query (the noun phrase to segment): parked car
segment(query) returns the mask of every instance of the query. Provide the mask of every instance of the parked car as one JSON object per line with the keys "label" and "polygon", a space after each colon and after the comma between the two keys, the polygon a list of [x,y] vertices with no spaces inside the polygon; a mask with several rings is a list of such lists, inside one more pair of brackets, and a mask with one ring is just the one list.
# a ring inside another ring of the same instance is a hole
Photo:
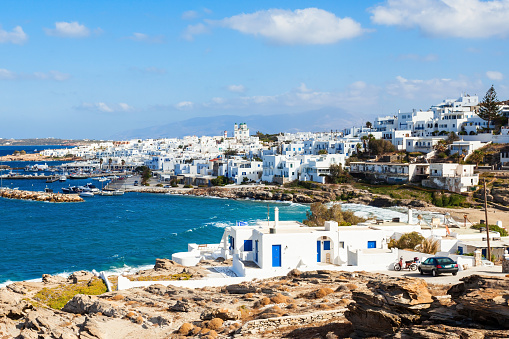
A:
{"label": "parked car", "polygon": [[420,264],[418,269],[422,276],[425,273],[429,273],[433,276],[436,276],[442,273],[451,273],[456,276],[459,269],[457,262],[448,257],[432,257],[427,259]]}

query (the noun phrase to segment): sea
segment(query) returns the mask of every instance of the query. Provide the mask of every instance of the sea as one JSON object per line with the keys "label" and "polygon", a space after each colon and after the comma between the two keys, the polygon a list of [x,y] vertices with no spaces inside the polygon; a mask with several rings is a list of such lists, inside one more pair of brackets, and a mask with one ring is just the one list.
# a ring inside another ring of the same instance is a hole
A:
{"label": "sea", "polygon": [[[219,243],[225,227],[232,226],[241,221],[250,224],[266,220],[268,215],[273,220],[275,206],[279,207],[280,220],[304,220],[310,205],[285,202],[265,202],[249,200],[233,200],[206,197],[128,192],[121,196],[95,196],[80,203],[55,203],[15,200],[0,198],[0,287],[16,281],[39,280],[43,274],[66,275],[79,270],[94,270],[115,274],[152,268],[156,258],[170,258],[173,253],[187,251],[187,243]],[[22,190],[43,191],[46,186],[58,191],[71,184],[78,186],[88,182],[99,183],[86,179],[69,180],[63,183],[57,182],[49,184],[40,179],[15,180],[3,179],[1,185]],[[350,210],[363,217],[391,218],[396,217],[405,218],[407,209],[401,208],[384,209],[355,204],[343,204],[344,210]],[[424,218],[432,218],[430,212]]]}

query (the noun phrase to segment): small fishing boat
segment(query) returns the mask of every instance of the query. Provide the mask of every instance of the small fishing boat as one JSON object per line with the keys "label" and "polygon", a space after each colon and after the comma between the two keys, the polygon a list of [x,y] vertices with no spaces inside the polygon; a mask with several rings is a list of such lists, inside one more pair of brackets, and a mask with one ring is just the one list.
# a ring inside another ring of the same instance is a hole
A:
{"label": "small fishing boat", "polygon": [[103,191],[105,190],[101,191],[97,194],[99,195],[104,196],[113,196],[113,191]]}
{"label": "small fishing boat", "polygon": [[119,190],[115,190],[114,192],[113,190],[113,195],[118,196],[124,195],[124,191]]}
{"label": "small fishing boat", "polygon": [[80,193],[79,192],[80,197],[93,197],[94,195],[94,193],[89,191],[84,191]]}

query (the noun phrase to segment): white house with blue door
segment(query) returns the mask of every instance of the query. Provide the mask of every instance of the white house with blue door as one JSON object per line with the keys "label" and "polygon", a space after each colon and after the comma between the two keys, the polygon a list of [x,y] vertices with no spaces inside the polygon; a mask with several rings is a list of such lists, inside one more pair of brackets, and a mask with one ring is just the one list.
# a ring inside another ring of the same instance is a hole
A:
{"label": "white house with blue door", "polygon": [[386,229],[368,224],[364,225],[338,227],[337,223],[333,221],[327,221],[323,227],[310,227],[296,221],[280,221],[278,217],[278,210],[276,206],[274,221],[265,221],[252,225],[227,227],[224,232],[217,256],[233,259],[233,270],[240,276],[258,276],[278,274],[286,274],[290,269],[298,268],[303,270],[320,268],[325,269],[327,265],[340,266],[356,266],[360,263],[384,269],[397,259],[397,251],[388,249],[387,245],[390,236],[395,232],[391,229]]}

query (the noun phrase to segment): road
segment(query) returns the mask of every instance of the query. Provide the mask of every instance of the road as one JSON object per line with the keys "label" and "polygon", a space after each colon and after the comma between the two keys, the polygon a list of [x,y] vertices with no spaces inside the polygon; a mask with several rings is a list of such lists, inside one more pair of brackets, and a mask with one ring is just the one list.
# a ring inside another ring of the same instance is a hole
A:
{"label": "road", "polygon": [[374,272],[388,275],[394,277],[407,277],[420,278],[424,280],[428,283],[444,285],[452,285],[460,283],[461,278],[475,274],[482,275],[496,276],[501,277],[505,277],[508,273],[502,273],[502,266],[495,266],[491,267],[485,266],[481,266],[479,267],[473,267],[466,269],[468,270],[459,271],[456,277],[449,273],[447,274],[442,274],[436,277],[426,274],[422,275],[417,271],[407,271],[409,270],[395,271],[391,270],[385,271],[380,271]]}

